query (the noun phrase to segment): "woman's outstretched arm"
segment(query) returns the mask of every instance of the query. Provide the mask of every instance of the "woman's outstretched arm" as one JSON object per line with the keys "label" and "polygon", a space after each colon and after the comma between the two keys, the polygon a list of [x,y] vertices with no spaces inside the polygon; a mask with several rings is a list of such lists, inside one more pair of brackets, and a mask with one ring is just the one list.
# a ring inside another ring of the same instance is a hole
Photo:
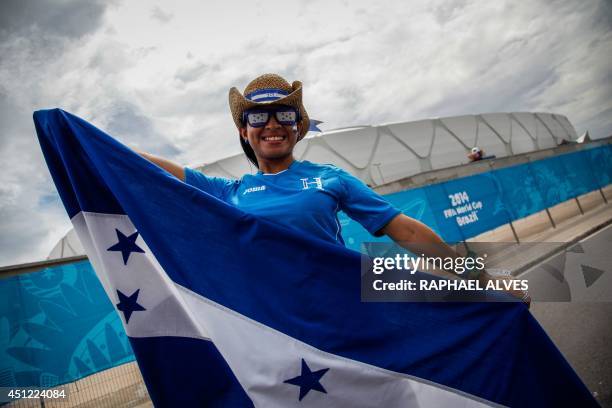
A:
{"label": "woman's outstretched arm", "polygon": [[[421,253],[431,257],[449,257],[454,258],[460,256],[449,246],[431,229],[426,225],[402,213],[391,220],[381,231],[392,239],[399,245],[406,248],[416,254]],[[486,284],[487,280],[506,280],[512,278],[505,276],[497,276],[493,277],[483,270],[477,278]],[[519,290],[509,290],[510,294],[520,299],[529,307],[531,300],[527,293]]]}
{"label": "woman's outstretched arm", "polygon": [[135,151],[143,157],[157,165],[170,173],[182,181],[185,181],[185,174],[184,167],[176,163],[166,159],[147,153],[136,150]]}

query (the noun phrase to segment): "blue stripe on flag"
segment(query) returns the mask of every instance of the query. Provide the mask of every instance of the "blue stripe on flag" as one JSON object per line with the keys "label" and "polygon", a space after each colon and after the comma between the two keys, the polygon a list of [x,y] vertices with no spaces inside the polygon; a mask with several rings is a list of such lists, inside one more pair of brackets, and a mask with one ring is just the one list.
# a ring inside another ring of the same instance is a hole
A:
{"label": "blue stripe on flag", "polygon": [[245,407],[253,405],[217,349],[210,341],[178,337],[157,337],[135,338],[131,337],[130,341],[151,398],[157,406],[180,407]]}

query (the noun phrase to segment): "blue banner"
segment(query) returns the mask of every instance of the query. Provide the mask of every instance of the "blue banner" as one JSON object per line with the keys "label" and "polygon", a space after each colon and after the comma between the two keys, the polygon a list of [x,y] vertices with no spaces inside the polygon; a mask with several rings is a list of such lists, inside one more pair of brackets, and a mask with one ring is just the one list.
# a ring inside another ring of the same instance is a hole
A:
{"label": "blue banner", "polygon": [[537,212],[545,208],[543,197],[538,188],[536,180],[529,166],[525,164],[523,164],[492,171],[493,176],[499,187],[501,197],[512,221],[520,219]]}
{"label": "blue banner", "polygon": [[435,185],[424,187],[430,199],[430,204],[443,237],[447,242],[459,242],[478,234],[484,230],[490,230],[507,223],[509,220],[508,213],[501,199],[496,182],[490,173],[485,173],[457,179]]}
{"label": "blue banner", "polygon": [[[406,214],[425,223],[434,230],[447,242],[459,242],[513,221],[523,218],[570,199],[608,185],[612,180],[612,146],[607,145],[526,163],[520,164],[475,175],[386,195],[387,199]],[[343,215],[341,222],[343,229],[343,236],[348,247],[358,251],[362,242],[389,241],[385,238],[374,238],[354,221]]]}
{"label": "blue banner", "polygon": [[603,188],[612,182],[612,147],[609,145],[595,148],[584,151],[586,164],[590,167],[592,173],[599,188]]}
{"label": "blue banner", "polygon": [[134,360],[133,353],[116,311],[106,295],[88,261],[47,268],[39,272],[7,278],[0,280],[0,351],[0,387],[32,386],[50,387],[74,381],[96,372]]}

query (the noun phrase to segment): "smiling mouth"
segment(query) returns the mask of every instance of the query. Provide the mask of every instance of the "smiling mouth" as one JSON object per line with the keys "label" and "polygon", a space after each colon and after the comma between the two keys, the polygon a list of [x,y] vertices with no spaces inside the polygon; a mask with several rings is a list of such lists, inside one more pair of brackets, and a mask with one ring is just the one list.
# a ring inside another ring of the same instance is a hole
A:
{"label": "smiling mouth", "polygon": [[285,140],[286,137],[284,136],[266,136],[261,138],[264,141],[270,142],[281,141]]}

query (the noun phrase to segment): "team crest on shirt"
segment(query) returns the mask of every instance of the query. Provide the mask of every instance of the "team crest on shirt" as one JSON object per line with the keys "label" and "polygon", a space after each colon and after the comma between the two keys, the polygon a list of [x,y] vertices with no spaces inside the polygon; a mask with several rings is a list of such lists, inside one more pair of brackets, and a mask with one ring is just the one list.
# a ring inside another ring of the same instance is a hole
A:
{"label": "team crest on shirt", "polygon": [[245,195],[249,193],[266,190],[266,186],[264,185],[260,185],[262,186],[257,186],[248,188],[244,190],[243,195]]}
{"label": "team crest on shirt", "polygon": [[321,190],[323,190],[323,186],[322,181],[320,177],[315,177],[311,178],[301,178],[303,190],[306,190],[310,188],[315,188]]}

